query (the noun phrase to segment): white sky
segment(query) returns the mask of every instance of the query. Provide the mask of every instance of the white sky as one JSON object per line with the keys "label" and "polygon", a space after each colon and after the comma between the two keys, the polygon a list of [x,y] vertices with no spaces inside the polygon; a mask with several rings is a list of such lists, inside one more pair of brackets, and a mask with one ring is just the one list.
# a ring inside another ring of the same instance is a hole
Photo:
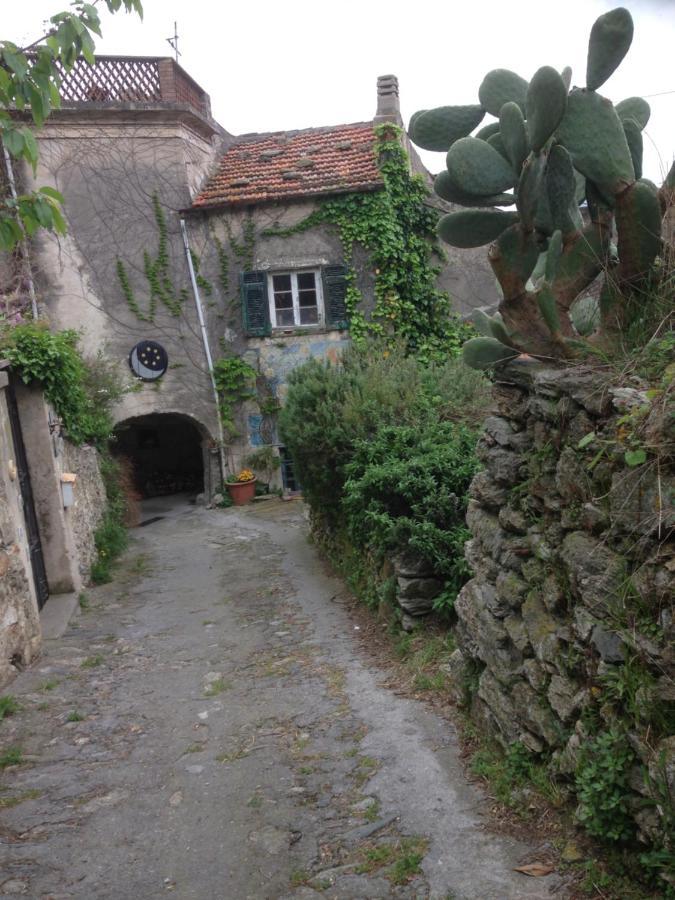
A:
{"label": "white sky", "polygon": [[[144,0],[144,21],[122,13],[103,16],[103,39],[97,43],[98,52],[137,55],[171,55],[167,40],[177,19],[183,66],[211,96],[213,116],[231,133],[289,129],[370,120],[374,114],[376,76],[393,72],[399,77],[402,111],[405,123],[416,109],[477,102],[477,89],[486,71],[499,67],[511,68],[528,79],[540,65],[573,66],[573,83],[583,86],[588,35],[595,17],[619,4],[610,0],[421,0],[343,0],[329,4],[311,0]],[[675,69],[672,64],[675,45],[675,0],[623,0],[635,19],[635,41],[621,67],[600,90],[615,102],[633,94],[648,97],[653,114],[645,134],[645,175],[660,183],[675,155]],[[28,0],[10,5],[5,1],[1,36],[19,43],[37,36],[46,17],[68,6],[67,0]],[[443,154],[423,153],[427,165],[434,173],[444,167]]]}

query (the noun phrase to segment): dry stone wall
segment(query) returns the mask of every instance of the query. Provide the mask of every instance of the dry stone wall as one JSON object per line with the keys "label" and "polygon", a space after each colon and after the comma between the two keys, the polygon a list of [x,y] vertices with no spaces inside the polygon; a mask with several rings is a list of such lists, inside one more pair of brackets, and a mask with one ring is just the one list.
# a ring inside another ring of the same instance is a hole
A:
{"label": "dry stone wall", "polygon": [[101,520],[107,504],[106,492],[100,472],[98,453],[94,447],[86,445],[76,446],[67,441],[62,441],[61,469],[76,474],[77,478],[74,488],[74,505],[68,509],[67,518],[72,533],[80,575],[84,584],[89,582],[91,567],[97,556],[94,534]]}
{"label": "dry stone wall", "polygon": [[[644,840],[652,839],[664,830],[667,812],[653,792],[658,789],[675,799],[675,738],[663,723],[672,723],[675,697],[675,566],[672,450],[675,436],[672,405],[667,409],[663,395],[636,387],[613,387],[589,369],[551,369],[528,363],[510,365],[494,385],[495,415],[488,418],[478,452],[485,466],[472,483],[467,521],[473,536],[466,548],[473,574],[456,601],[458,646],[451,663],[456,688],[471,705],[472,712],[504,746],[519,741],[534,752],[547,755],[562,778],[573,778],[584,748],[599,730],[619,728],[633,750],[630,811]],[[645,461],[632,467],[626,463],[626,450],[645,450]]]}

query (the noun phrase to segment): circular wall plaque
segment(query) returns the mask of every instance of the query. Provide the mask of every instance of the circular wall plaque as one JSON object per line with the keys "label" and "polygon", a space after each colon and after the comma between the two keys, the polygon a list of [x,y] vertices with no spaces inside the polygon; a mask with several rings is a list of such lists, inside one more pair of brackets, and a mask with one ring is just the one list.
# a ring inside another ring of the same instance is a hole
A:
{"label": "circular wall plaque", "polygon": [[165,349],[157,342],[150,340],[145,340],[138,343],[131,351],[129,357],[129,364],[132,371],[135,375],[145,381],[153,381],[163,377],[168,367],[168,355]]}

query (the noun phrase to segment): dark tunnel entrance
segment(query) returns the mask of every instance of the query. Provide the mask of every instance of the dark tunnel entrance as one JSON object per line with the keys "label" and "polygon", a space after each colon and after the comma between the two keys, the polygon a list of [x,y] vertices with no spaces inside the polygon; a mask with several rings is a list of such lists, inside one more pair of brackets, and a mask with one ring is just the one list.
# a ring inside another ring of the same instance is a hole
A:
{"label": "dark tunnel entrance", "polygon": [[204,469],[203,438],[199,428],[188,416],[175,413],[165,414],[158,413],[138,417],[121,422],[115,428],[111,448],[113,455],[125,461],[137,492],[144,498],[163,496],[186,492],[197,494],[204,490]]}

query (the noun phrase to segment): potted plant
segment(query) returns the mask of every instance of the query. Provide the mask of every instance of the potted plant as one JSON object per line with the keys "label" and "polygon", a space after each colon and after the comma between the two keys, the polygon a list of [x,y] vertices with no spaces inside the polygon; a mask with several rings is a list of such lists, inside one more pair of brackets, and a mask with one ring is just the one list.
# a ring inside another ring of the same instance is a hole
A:
{"label": "potted plant", "polygon": [[268,494],[269,492],[270,483],[275,472],[280,468],[281,460],[275,449],[270,444],[257,449],[249,454],[245,460],[246,465],[251,467],[262,479],[260,485],[265,487]]}
{"label": "potted plant", "polygon": [[236,475],[229,476],[226,482],[226,487],[234,505],[244,505],[252,501],[255,495],[256,478],[253,472],[249,469],[243,469]]}

